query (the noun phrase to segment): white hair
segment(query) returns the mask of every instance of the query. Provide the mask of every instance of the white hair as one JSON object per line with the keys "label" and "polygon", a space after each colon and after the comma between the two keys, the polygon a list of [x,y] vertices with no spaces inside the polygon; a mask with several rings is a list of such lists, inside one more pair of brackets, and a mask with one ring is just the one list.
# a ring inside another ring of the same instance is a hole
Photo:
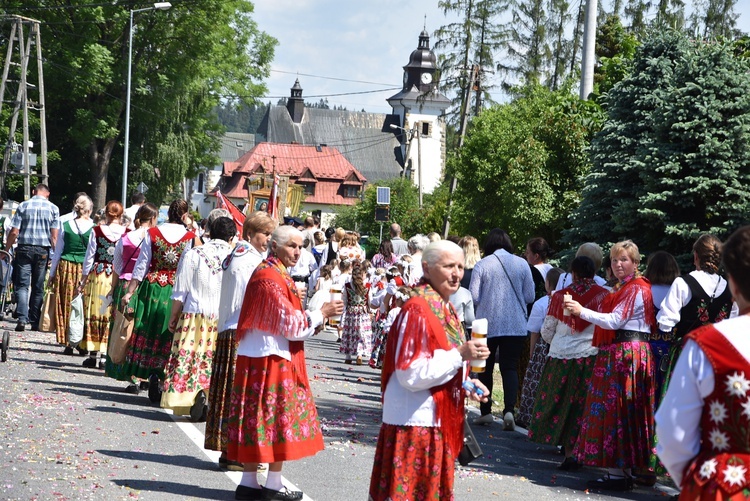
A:
{"label": "white hair", "polygon": [[463,249],[454,242],[447,240],[438,240],[440,241],[433,242],[426,246],[422,255],[422,262],[431,266],[437,262],[444,253],[452,253],[459,252],[463,257]]}
{"label": "white hair", "polygon": [[422,234],[417,234],[408,239],[407,246],[411,253],[418,252],[423,252],[430,243],[429,238]]}
{"label": "white hair", "polygon": [[272,232],[270,239],[273,244],[275,242],[277,247],[282,246],[288,243],[291,238],[296,235],[302,238],[302,233],[298,230],[292,226],[283,225],[285,226],[280,226]]}

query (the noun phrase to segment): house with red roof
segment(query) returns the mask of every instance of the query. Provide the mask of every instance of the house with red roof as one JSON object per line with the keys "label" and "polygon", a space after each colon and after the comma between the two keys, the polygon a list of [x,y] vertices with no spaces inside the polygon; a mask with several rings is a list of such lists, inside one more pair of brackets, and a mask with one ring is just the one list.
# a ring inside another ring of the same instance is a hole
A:
{"label": "house with red roof", "polygon": [[323,220],[333,217],[338,207],[355,204],[360,197],[367,180],[337,149],[326,145],[311,146],[307,145],[260,142],[237,160],[224,162],[222,176],[216,188],[237,205],[242,205],[252,200],[253,186],[256,179],[270,175],[274,172],[281,177],[288,178],[289,187],[297,185],[304,196],[301,203],[300,211],[319,216]]}

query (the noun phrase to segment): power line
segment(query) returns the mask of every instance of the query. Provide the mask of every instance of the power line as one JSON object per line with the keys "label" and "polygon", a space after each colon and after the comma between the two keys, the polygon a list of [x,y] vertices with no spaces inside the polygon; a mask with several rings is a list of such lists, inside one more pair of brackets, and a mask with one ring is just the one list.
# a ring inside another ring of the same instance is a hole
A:
{"label": "power line", "polygon": [[277,70],[272,69],[271,71],[276,73],[289,74],[330,80],[348,82],[370,84],[375,85],[392,86],[396,84],[390,83],[383,83],[367,81],[356,80],[341,78],[309,74],[289,71]]}

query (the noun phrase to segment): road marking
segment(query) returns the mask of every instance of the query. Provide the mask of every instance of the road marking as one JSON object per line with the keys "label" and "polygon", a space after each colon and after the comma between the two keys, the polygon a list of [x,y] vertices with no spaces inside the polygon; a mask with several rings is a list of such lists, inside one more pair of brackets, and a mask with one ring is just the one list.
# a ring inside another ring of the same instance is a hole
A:
{"label": "road marking", "polygon": [[[176,424],[187,436],[210,460],[218,465],[218,462],[221,452],[204,449],[205,437],[192,423],[187,416],[176,416],[171,409],[163,409],[159,409],[169,415]],[[229,471],[224,472],[235,485],[239,485],[243,472]],[[282,484],[290,490],[300,490],[286,478],[282,476]],[[305,493],[302,499],[305,501],[314,501]],[[264,473],[259,473],[260,475],[265,476]]]}

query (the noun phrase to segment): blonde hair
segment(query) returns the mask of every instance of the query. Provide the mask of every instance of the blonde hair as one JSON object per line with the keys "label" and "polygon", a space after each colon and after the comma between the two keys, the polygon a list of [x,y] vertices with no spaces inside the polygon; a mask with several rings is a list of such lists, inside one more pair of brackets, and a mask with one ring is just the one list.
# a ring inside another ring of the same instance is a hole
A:
{"label": "blonde hair", "polygon": [[617,257],[620,253],[625,252],[628,256],[636,265],[640,264],[640,253],[638,248],[636,244],[631,240],[625,240],[614,244],[610,251],[610,258],[613,259]]}
{"label": "blonde hair", "polygon": [[87,195],[80,195],[76,200],[73,209],[77,216],[88,216],[91,214],[93,207],[93,203],[91,198]]}
{"label": "blonde hair", "polygon": [[463,249],[465,256],[465,269],[472,269],[481,258],[480,252],[477,239],[475,237],[467,235],[459,240],[458,245]]}

